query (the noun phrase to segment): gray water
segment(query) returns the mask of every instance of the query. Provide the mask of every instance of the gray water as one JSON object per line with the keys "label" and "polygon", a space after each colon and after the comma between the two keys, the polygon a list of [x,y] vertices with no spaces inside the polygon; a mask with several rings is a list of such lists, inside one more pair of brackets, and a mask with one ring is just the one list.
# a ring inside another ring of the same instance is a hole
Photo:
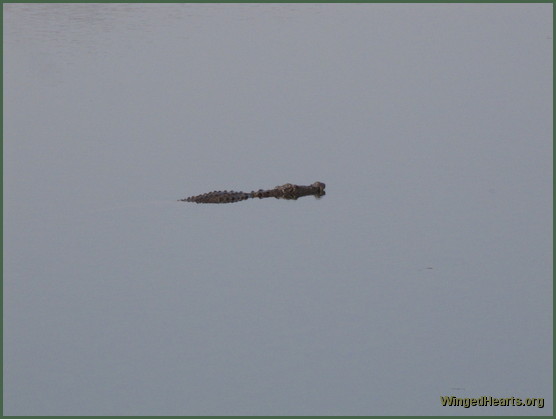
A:
{"label": "gray water", "polygon": [[[552,115],[552,4],[484,4],[438,5],[332,4],[4,4],[4,415],[552,415]],[[176,201],[187,196],[223,189],[249,191],[289,183],[306,184],[326,182],[327,196],[290,201],[267,199],[215,206]],[[544,398],[544,407],[441,407],[442,396]]]}

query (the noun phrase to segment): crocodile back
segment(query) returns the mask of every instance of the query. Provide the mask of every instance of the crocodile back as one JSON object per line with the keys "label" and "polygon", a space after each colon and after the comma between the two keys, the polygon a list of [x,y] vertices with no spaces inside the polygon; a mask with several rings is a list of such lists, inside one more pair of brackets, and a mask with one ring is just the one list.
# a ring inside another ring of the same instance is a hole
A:
{"label": "crocodile back", "polygon": [[248,199],[250,198],[250,194],[244,192],[228,191],[215,191],[195,196],[192,196],[184,199],[181,201],[200,203],[213,203],[217,204],[226,203],[232,203]]}

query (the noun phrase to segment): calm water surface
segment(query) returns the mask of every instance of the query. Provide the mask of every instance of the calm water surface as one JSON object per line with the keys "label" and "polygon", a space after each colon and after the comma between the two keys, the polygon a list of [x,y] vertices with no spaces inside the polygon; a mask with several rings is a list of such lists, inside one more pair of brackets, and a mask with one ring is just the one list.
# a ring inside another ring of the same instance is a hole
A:
{"label": "calm water surface", "polygon": [[[552,415],[552,5],[235,4],[5,4],[4,9],[4,415]],[[223,189],[250,191],[286,183],[309,184],[325,181],[327,195],[319,200],[249,200],[229,205],[199,205],[176,201],[187,196]],[[544,397],[545,407],[442,408],[442,396]]]}

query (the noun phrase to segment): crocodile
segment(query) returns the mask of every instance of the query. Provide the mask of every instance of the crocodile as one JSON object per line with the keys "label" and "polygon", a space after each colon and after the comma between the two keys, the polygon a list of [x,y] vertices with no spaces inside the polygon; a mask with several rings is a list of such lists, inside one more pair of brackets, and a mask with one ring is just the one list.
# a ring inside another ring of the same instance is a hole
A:
{"label": "crocodile", "polygon": [[289,183],[267,190],[260,189],[249,193],[233,191],[215,191],[178,200],[179,201],[201,203],[214,203],[218,204],[225,203],[232,203],[242,201],[251,198],[265,198],[272,197],[279,199],[295,200],[301,197],[311,195],[319,198],[325,195],[325,184],[321,182],[316,182],[308,186],[290,184]]}

